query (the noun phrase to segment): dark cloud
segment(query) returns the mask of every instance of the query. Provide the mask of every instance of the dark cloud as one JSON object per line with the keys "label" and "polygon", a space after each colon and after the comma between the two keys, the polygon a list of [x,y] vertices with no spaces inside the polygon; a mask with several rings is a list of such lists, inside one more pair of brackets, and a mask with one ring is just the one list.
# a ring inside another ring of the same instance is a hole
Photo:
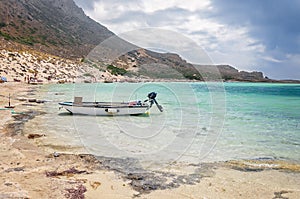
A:
{"label": "dark cloud", "polygon": [[232,26],[244,26],[248,28],[251,36],[260,40],[266,47],[270,51],[274,50],[289,53],[300,53],[300,28],[299,24],[300,20],[300,0],[294,0],[285,1],[279,0],[253,0],[249,1],[231,0],[212,0],[212,4],[214,9],[214,16],[219,20]]}
{"label": "dark cloud", "polygon": [[289,78],[300,79],[300,61],[295,58],[300,58],[300,0],[294,0],[285,1],[279,0],[253,0],[249,1],[231,0],[221,1],[223,0],[212,0],[213,12],[206,15],[232,28],[241,27],[246,27],[250,37],[256,40],[255,44],[260,43],[265,47],[264,52],[257,53],[258,57],[258,63],[262,64],[256,68],[265,72],[265,74],[273,78]]}

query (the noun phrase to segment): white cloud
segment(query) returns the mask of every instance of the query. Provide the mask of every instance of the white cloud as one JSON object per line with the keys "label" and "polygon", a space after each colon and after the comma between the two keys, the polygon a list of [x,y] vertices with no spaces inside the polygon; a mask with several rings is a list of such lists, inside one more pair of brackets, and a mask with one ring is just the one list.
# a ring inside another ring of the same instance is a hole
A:
{"label": "white cloud", "polygon": [[[85,10],[86,14],[95,20],[109,27],[109,29],[117,34],[128,31],[151,26],[170,28],[174,29],[174,27],[179,26],[186,21],[192,22],[198,17],[192,13],[207,11],[210,7],[210,0],[204,0],[200,1],[196,0],[191,0],[187,2],[183,1],[173,0],[164,1],[158,0],[151,1],[145,0],[141,1],[135,0],[124,1],[118,0],[109,1],[102,0],[94,2],[94,9],[90,10]],[[185,11],[185,13],[172,12],[172,9],[180,9]]]}
{"label": "white cloud", "polygon": [[263,56],[262,58],[265,60],[273,62],[278,63],[282,62],[282,60],[277,59],[270,56]]}
{"label": "white cloud", "polygon": [[175,0],[167,0],[169,1],[155,0],[150,1],[148,0],[144,0],[143,3],[144,6],[143,7],[144,11],[148,13],[152,13],[159,10],[164,10],[175,7],[184,9],[192,12],[201,10],[206,9],[210,9],[210,1],[208,0],[200,0],[202,1],[196,0],[183,1]]}

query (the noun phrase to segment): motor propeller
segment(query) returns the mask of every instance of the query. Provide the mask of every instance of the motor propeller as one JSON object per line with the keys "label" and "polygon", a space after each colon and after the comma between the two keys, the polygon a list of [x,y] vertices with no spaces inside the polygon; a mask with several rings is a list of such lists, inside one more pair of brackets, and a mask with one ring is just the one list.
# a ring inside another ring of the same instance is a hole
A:
{"label": "motor propeller", "polygon": [[163,112],[163,107],[160,105],[158,103],[155,98],[156,98],[157,94],[156,92],[152,92],[148,94],[148,99],[143,102],[145,102],[149,101],[150,103],[150,109],[154,103],[155,103],[160,112]]}

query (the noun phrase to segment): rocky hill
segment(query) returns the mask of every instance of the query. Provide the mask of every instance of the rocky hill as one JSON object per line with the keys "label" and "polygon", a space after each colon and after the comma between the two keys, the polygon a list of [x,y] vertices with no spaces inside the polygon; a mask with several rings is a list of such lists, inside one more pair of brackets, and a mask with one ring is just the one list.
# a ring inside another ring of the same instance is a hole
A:
{"label": "rocky hill", "polygon": [[63,57],[71,58],[84,56],[96,45],[107,38],[113,35],[108,29],[86,16],[81,8],[80,8],[71,0],[0,0],[0,35],[7,40],[13,41],[24,44],[39,50]]}
{"label": "rocky hill", "polygon": [[[121,55],[114,59],[99,62],[99,60],[90,60],[85,57],[94,47],[114,34],[105,27],[86,16],[81,8],[76,5],[73,0],[0,0],[0,47],[11,52],[19,51],[23,52],[29,49],[32,51],[41,52],[54,56],[74,60],[75,64],[80,65],[85,68],[83,73],[87,74],[89,69],[93,69],[93,78],[98,77],[103,77],[102,72],[107,72],[115,76],[119,75],[145,79],[158,79],[201,80],[214,80],[217,75],[212,66],[198,66],[196,67],[182,59],[179,55],[170,53],[158,53],[139,48],[121,39],[117,40],[124,46],[133,46],[134,50]],[[218,68],[224,80],[237,81],[268,81],[261,72],[240,72],[231,66],[221,65],[216,67]],[[68,79],[72,79],[76,73],[72,74],[62,77]],[[7,63],[6,70],[11,70],[9,63],[5,60],[1,63]],[[76,66],[70,66],[70,68],[80,68]],[[46,74],[49,75],[54,78],[53,74]],[[95,69],[100,73],[96,74]],[[6,55],[1,56],[6,58]],[[55,75],[60,76],[61,74]]]}
{"label": "rocky hill", "polygon": [[194,65],[181,58],[179,55],[171,53],[158,53],[143,49],[139,49],[126,54],[121,56],[112,63],[121,68],[123,68],[137,76],[146,77],[150,77],[160,79],[194,80],[203,81],[216,81],[220,80],[229,81],[238,81],[261,82],[268,82],[273,80],[265,78],[262,72],[253,71],[255,72],[240,71],[233,67],[228,65]]}

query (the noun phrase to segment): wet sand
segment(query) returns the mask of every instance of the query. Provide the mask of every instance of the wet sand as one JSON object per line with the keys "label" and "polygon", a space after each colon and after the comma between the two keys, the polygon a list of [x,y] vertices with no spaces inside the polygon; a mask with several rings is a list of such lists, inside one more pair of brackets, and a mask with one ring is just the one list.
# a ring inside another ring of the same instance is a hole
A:
{"label": "wet sand", "polygon": [[86,154],[74,154],[71,149],[67,154],[50,152],[41,146],[35,144],[38,139],[48,139],[42,134],[25,134],[22,130],[24,123],[29,122],[33,118],[43,114],[43,104],[19,100],[23,98],[32,98],[39,86],[8,82],[1,85],[0,109],[8,104],[7,94],[11,93],[12,97],[11,104],[17,106],[12,110],[1,110],[0,119],[0,198],[131,198],[260,198],[300,198],[300,165],[286,161],[265,159],[233,161],[192,165],[187,164],[185,171],[181,169],[183,165],[174,165],[170,168],[163,171],[146,171],[133,159],[122,159],[103,157],[96,157]]}

